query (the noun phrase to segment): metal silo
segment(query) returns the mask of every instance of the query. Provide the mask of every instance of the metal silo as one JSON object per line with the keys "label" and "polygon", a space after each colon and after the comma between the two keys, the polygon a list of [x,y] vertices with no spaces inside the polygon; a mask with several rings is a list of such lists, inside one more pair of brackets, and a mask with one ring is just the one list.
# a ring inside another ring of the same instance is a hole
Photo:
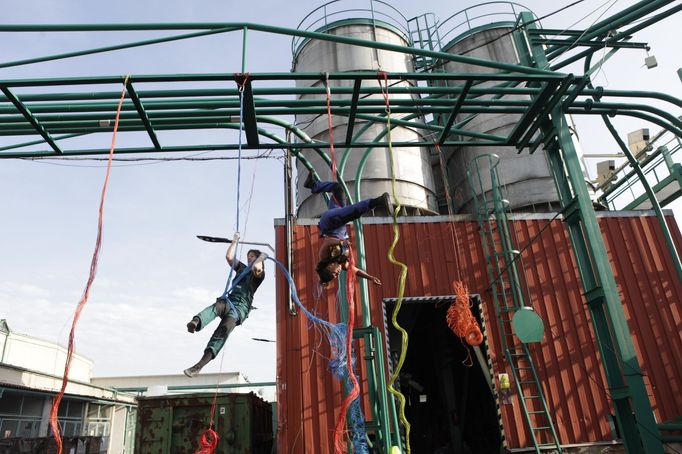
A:
{"label": "metal silo", "polygon": [[[342,10],[349,7],[348,2],[330,2],[315,10],[303,19],[297,28],[404,46],[408,46],[407,19],[388,4],[374,0],[371,9],[357,8]],[[368,71],[409,72],[413,71],[412,59],[409,55],[363,47],[353,46],[328,41],[295,39],[293,43],[293,70],[297,72],[330,72]],[[437,207],[432,168],[428,149],[421,147],[394,148],[395,175],[397,182],[396,191],[407,214],[437,214]],[[390,159],[388,149],[382,147],[372,150],[362,172],[361,198],[373,197],[391,191]],[[322,197],[311,197],[310,190],[301,187],[308,169],[297,163],[299,176],[298,184],[299,204],[298,213],[299,217],[317,217],[326,209]],[[296,124],[313,140],[329,141],[328,119],[326,115],[296,115]],[[343,176],[354,198],[356,173],[365,149],[353,149],[344,170]],[[393,141],[424,141],[420,130],[404,127],[393,127],[391,133]],[[303,153],[323,179],[331,178],[331,170],[313,150],[307,150]],[[387,126],[381,121],[372,125],[358,137],[359,141],[370,142],[382,134]],[[337,142],[346,135],[348,121],[346,117],[334,116],[332,120],[332,133]],[[306,80],[297,82],[297,87],[324,87],[324,79],[316,81]],[[353,80],[330,80],[329,84],[333,92],[334,87],[353,87]],[[353,129],[356,134],[367,124],[367,120],[357,118]],[[325,100],[326,95],[306,94],[298,98],[310,100]],[[363,80],[362,87],[378,87],[378,80]],[[339,164],[346,147],[335,150],[336,160]],[[411,94],[390,94],[391,99],[410,98]],[[403,81],[395,85],[401,87],[415,85],[412,81]],[[377,99],[383,99],[379,92],[368,97]],[[333,98],[346,97],[350,100],[351,95],[336,95],[332,93]],[[392,118],[401,118],[404,114],[393,114]]]}
{"label": "metal silo", "polygon": [[[544,149],[539,148],[532,154],[525,152],[519,153],[514,146],[495,146],[473,147],[462,146],[446,149],[446,165],[451,186],[455,194],[455,201],[459,212],[471,212],[472,194],[466,182],[466,169],[475,158],[484,154],[496,154],[500,159],[498,170],[505,198],[509,201],[511,210],[534,211],[553,211],[558,205],[558,197]],[[482,58],[494,61],[518,64],[519,59],[512,32],[517,14],[528,9],[520,5],[509,2],[489,2],[457,12],[438,25],[442,51],[454,54]],[[521,118],[521,114],[493,113],[489,114],[478,114],[462,128],[470,131],[507,136]],[[494,72],[498,70],[449,61],[443,65],[447,72]],[[484,191],[490,191],[490,173],[483,168],[480,173],[481,185]],[[526,95],[505,95],[502,100],[529,99]],[[461,121],[469,115],[459,115],[456,121]],[[496,83],[485,83],[478,87],[490,86]],[[487,22],[492,18],[497,21],[491,23],[480,23]],[[487,96],[480,99],[492,98]]]}

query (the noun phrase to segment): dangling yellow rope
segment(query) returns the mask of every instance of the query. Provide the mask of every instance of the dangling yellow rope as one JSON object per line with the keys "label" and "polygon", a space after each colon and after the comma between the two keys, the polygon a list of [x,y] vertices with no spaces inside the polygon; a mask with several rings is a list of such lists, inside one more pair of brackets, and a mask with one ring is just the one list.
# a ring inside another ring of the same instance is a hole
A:
{"label": "dangling yellow rope", "polygon": [[407,332],[398,324],[397,317],[403,301],[408,269],[407,265],[397,260],[394,256],[394,251],[400,238],[400,234],[397,221],[397,215],[401,208],[400,202],[397,195],[396,188],[396,179],[394,169],[394,161],[391,137],[390,106],[388,94],[388,79],[387,74],[382,72],[378,74],[382,76],[386,86],[386,90],[383,89],[380,77],[379,82],[386,104],[387,126],[387,137],[390,161],[392,193],[393,199],[396,205],[392,213],[393,221],[393,240],[387,254],[388,258],[391,263],[400,267],[398,294],[395,306],[391,318],[392,324],[401,334],[401,350],[398,362],[388,382],[388,390],[399,399],[400,404],[399,413],[399,418],[405,429],[406,450],[408,454],[411,454],[410,441],[410,425],[405,415],[405,410],[406,400],[403,394],[394,388],[394,384],[398,377],[405,360],[408,344],[409,337]]}

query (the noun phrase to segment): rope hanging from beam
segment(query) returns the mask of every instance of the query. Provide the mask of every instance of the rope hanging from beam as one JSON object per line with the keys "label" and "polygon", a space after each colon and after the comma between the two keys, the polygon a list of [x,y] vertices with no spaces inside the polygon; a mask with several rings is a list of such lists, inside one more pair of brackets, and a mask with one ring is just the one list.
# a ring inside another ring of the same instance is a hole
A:
{"label": "rope hanging from beam", "polygon": [[104,203],[109,180],[111,167],[116,141],[116,136],[118,128],[121,109],[126,92],[126,87],[129,77],[125,76],[124,85],[119,101],[116,112],[115,120],[106,172],[99,205],[97,234],[94,252],[91,260],[90,271],[85,289],[75,311],[70,332],[63,377],[60,391],[54,399],[51,407],[50,416],[50,426],[57,445],[57,454],[62,454],[63,445],[58,418],[58,414],[59,406],[64,395],[66,387],[68,383],[68,376],[73,356],[75,343],[75,330],[82,311],[88,300],[90,290],[95,278],[96,274],[102,238],[103,216]]}
{"label": "rope hanging from beam", "polygon": [[[397,215],[401,209],[401,205],[396,192],[396,181],[394,165],[394,158],[391,137],[391,131],[390,104],[388,90],[388,75],[384,72],[379,72],[379,84],[382,89],[382,94],[385,100],[387,125],[387,137],[390,161],[392,192],[393,199],[396,205],[392,212],[393,224],[393,240],[387,255],[390,262],[400,268],[399,282],[398,287],[398,295],[391,319],[393,325],[401,334],[401,350],[398,362],[388,382],[388,390],[399,399],[400,407],[399,418],[405,429],[406,452],[411,454],[410,441],[410,424],[405,415],[406,400],[404,395],[394,387],[396,381],[404,363],[406,356],[409,338],[407,331],[398,324],[397,317],[401,307],[404,295],[408,270],[407,265],[397,260],[394,255],[394,252],[399,240],[400,236],[397,220]],[[385,85],[385,90],[382,84],[383,81]]]}

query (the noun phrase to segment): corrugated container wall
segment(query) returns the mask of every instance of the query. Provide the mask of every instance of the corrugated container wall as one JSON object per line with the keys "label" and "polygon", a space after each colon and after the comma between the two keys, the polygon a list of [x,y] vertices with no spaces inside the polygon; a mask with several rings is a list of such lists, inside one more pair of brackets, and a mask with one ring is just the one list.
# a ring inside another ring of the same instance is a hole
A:
{"label": "corrugated container wall", "polygon": [[[405,54],[318,40],[308,40],[295,52],[294,71],[315,73],[362,71],[413,72],[412,58]],[[394,149],[395,175],[398,182],[396,192],[406,212],[410,214],[434,214],[438,211],[429,152],[425,147],[403,147]],[[350,19],[328,25],[322,30],[326,33],[404,46],[408,45],[406,39],[396,28],[378,21],[371,22],[361,19]],[[362,173],[361,198],[373,197],[384,192],[391,192],[389,151],[382,147],[372,148]],[[311,197],[310,191],[302,186],[308,170],[298,161],[299,217],[318,217],[326,208],[321,197]],[[320,115],[296,115],[296,125],[314,140],[329,141],[328,115]],[[354,126],[354,134],[359,134],[358,141],[370,142],[385,135],[386,125],[383,119],[368,126],[368,120],[358,118]],[[354,198],[356,175],[365,149],[352,149],[342,176]],[[421,130],[399,126],[391,129],[391,141],[423,141]],[[330,167],[312,150],[304,150],[303,153],[323,179],[331,179]],[[332,116],[332,133],[335,142],[345,141],[348,124],[348,116]],[[353,80],[329,80],[330,88],[344,86],[352,88]],[[298,80],[297,86],[325,86],[322,77],[320,81]],[[338,166],[342,164],[345,147],[339,147],[334,155]],[[362,87],[379,87],[378,80],[363,80]],[[302,95],[300,99],[325,100],[326,95]],[[413,95],[396,95],[388,93],[391,99],[408,98]],[[401,81],[397,86],[414,86],[414,81]],[[368,97],[382,102],[382,95],[378,93]],[[402,118],[403,114],[392,114],[393,118]],[[348,98],[350,104],[351,95],[343,95]],[[341,95],[331,94],[335,99]]]}
{"label": "corrugated container wall", "polygon": [[[540,344],[529,344],[562,444],[613,440],[608,392],[567,232],[561,220],[538,214],[512,216],[512,224],[519,240],[531,304],[545,323],[545,337]],[[678,280],[655,216],[636,213],[599,214],[599,222],[623,300],[626,315],[658,421],[672,420],[682,414],[682,285]],[[288,290],[284,279],[279,273],[277,278],[278,420],[278,452],[313,453],[331,452],[331,439],[341,398],[341,387],[330,375],[327,365],[329,347],[302,314],[291,316],[288,311]],[[449,295],[453,293],[452,281],[462,278],[472,293],[481,293],[493,367],[493,376],[510,372],[501,349],[487,273],[477,223],[463,216],[450,223],[445,217],[428,218],[401,218],[399,242],[394,255],[409,266],[405,296]],[[293,276],[302,304],[335,323],[339,321],[333,289],[316,299],[316,277],[313,271],[319,238],[315,220],[300,220],[294,230],[293,251]],[[386,254],[392,239],[391,226],[382,219],[366,219],[364,228],[368,271],[381,277],[383,285],[370,287],[370,301],[373,324],[385,330],[382,299],[395,297],[399,270],[387,261]],[[514,394],[510,404],[501,404],[501,420],[509,448],[527,447],[531,445],[519,402]],[[283,260],[285,252],[284,229],[279,224],[276,228],[278,259]],[[678,249],[682,244],[679,230],[673,218],[668,216]],[[364,369],[360,368],[361,377],[366,378]],[[356,327],[362,322],[358,315]]]}
{"label": "corrugated container wall", "polygon": [[[191,454],[197,452],[201,435],[208,427],[214,393],[150,397],[142,397],[138,399],[138,414],[135,435],[135,452],[142,454]],[[272,406],[254,394],[229,393],[217,395],[215,399],[214,429],[220,438],[214,454],[271,454],[273,445]]]}

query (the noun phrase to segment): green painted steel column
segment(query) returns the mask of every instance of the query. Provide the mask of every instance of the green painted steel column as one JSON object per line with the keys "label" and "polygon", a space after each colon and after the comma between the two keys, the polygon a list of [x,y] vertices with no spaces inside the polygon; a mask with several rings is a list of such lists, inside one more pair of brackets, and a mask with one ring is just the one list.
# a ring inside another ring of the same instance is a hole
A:
{"label": "green painted steel column", "polygon": [[242,65],[241,67],[242,73],[246,72],[246,64],[247,42],[247,38],[248,28],[245,26],[243,29],[242,51]]}
{"label": "green painted steel column", "polygon": [[[658,454],[664,451],[639,364],[618,292],[617,286],[594,210],[588,193],[578,155],[574,146],[561,106],[552,109],[551,120],[547,119],[546,133],[553,129],[556,136],[547,149],[564,212],[564,216],[578,263],[579,271],[602,360],[611,398],[614,405],[623,441],[628,453]],[[547,60],[542,46],[532,45],[531,52],[535,65],[542,67],[547,66]],[[532,22],[533,18],[526,13],[521,13],[521,22],[526,23],[528,28],[536,28]]]}

